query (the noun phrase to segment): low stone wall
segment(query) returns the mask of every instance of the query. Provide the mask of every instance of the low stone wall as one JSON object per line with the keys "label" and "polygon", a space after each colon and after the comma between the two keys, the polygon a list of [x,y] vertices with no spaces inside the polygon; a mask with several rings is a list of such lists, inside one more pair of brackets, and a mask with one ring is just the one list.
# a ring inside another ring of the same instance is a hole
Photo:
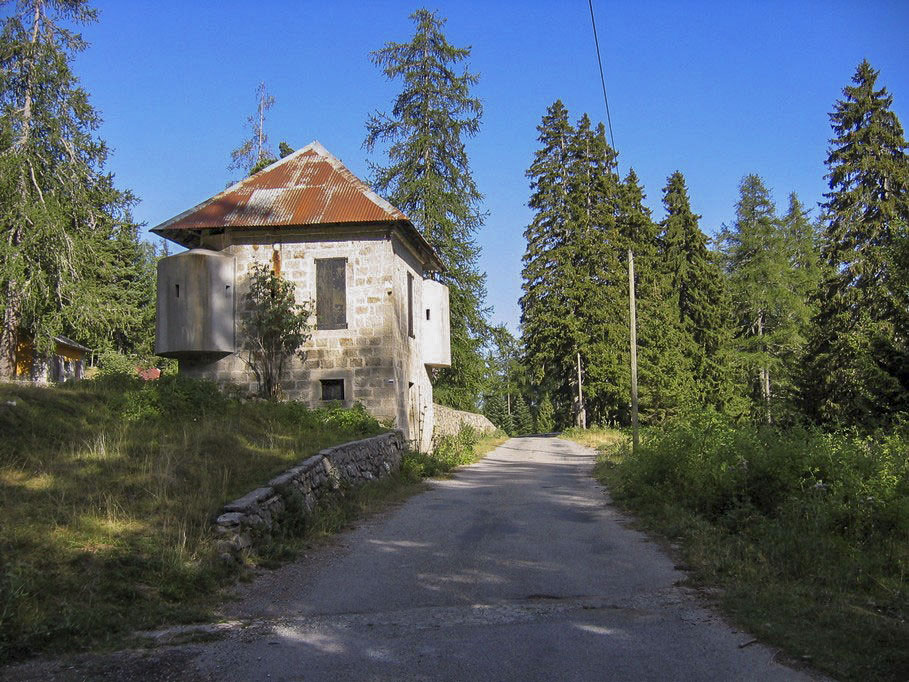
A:
{"label": "low stone wall", "polygon": [[463,425],[469,425],[479,432],[484,433],[494,432],[496,428],[488,418],[483,415],[469,412],[457,410],[434,403],[434,438],[447,435],[456,435]]}
{"label": "low stone wall", "polygon": [[268,484],[226,505],[215,521],[219,553],[224,560],[235,560],[238,554],[260,539],[271,535],[286,513],[296,512],[304,515],[312,513],[320,499],[338,489],[342,484],[357,485],[382,477],[399,468],[406,443],[402,431],[394,432],[325,449],[272,479]]}

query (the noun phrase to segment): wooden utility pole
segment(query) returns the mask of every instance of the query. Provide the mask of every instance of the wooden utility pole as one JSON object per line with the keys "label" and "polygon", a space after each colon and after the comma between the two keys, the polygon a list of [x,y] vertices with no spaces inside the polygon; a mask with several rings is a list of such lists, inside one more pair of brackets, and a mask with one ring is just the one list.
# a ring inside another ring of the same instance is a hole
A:
{"label": "wooden utility pole", "polygon": [[577,424],[578,428],[586,428],[586,412],[583,400],[582,387],[581,364],[581,360],[580,351],[577,354],[577,370],[578,392],[578,401]]}
{"label": "wooden utility pole", "polygon": [[631,376],[632,419],[633,435],[633,452],[637,452],[639,444],[638,421],[638,396],[637,373],[636,334],[636,312],[633,251],[629,247],[628,255],[629,289],[630,323],[630,342]]}

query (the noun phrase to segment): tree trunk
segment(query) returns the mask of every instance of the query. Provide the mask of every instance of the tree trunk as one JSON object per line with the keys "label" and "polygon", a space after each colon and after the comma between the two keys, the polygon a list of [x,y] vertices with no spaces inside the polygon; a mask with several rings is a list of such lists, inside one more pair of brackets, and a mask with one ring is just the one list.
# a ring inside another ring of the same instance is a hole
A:
{"label": "tree trunk", "polygon": [[29,140],[32,114],[31,110],[33,86],[33,71],[34,49],[37,41],[42,12],[44,3],[40,0],[35,3],[32,32],[30,43],[31,52],[25,65],[25,83],[20,136],[16,146],[21,150],[26,146]]}
{"label": "tree trunk", "polygon": [[581,368],[581,362],[580,351],[577,354],[577,383],[578,389],[576,419],[576,426],[579,428],[586,429],[586,410],[583,399],[582,379]]}
{"label": "tree trunk", "polygon": [[[771,423],[770,397],[770,382],[769,369],[766,365],[762,365],[759,376],[761,387],[761,396],[764,406],[765,416],[765,420],[768,424]],[[758,336],[763,337],[763,310],[758,314],[757,326]],[[761,344],[761,350],[764,351],[763,342]]]}
{"label": "tree trunk", "polygon": [[18,343],[19,313],[20,303],[14,282],[7,282],[5,295],[6,305],[4,311],[2,327],[0,330],[0,380],[12,380],[15,376],[16,367],[15,354]]}
{"label": "tree trunk", "polygon": [[[7,281],[4,299],[6,301],[0,333],[0,380],[10,380],[14,378],[16,370],[15,354],[18,342],[21,312],[21,298],[18,283],[14,280]],[[40,0],[35,3],[30,44],[31,52],[25,65],[25,83],[21,122],[21,131],[16,144],[17,150],[24,153],[30,139],[34,82],[33,76],[34,50],[37,43],[44,3]],[[21,241],[21,221],[14,218],[15,225],[11,225],[7,240],[11,251],[15,253]],[[27,203],[27,181],[24,168],[20,168],[18,188],[19,195],[23,203]]]}

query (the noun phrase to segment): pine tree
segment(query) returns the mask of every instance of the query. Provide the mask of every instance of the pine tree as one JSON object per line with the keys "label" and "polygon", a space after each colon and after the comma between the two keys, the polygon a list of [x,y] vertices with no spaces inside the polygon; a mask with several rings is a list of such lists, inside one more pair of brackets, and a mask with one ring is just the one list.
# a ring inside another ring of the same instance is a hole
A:
{"label": "pine tree", "polygon": [[795,192],[789,194],[789,205],[786,213],[782,218],[782,227],[790,264],[793,271],[793,285],[797,293],[809,305],[813,305],[811,299],[824,276],[819,247],[819,237],[817,225],[811,222],[808,217],[809,213],[804,206]]}
{"label": "pine tree", "polygon": [[[577,354],[580,353],[586,418],[592,422],[605,420],[625,410],[630,398],[630,390],[627,335],[628,321],[627,294],[627,276],[621,258],[624,254],[617,221],[618,206],[620,202],[620,181],[615,169],[617,155],[607,143],[603,124],[592,130],[589,117],[585,113],[578,122],[568,147],[567,188],[568,217],[565,236],[561,245],[561,258],[563,294],[569,302],[572,325],[571,346],[563,348],[564,356],[555,359],[564,372],[563,387],[574,400],[577,393]],[[575,424],[586,426],[575,414]]]}
{"label": "pine tree", "polygon": [[564,247],[569,221],[568,194],[568,148],[575,131],[569,122],[567,109],[558,99],[547,110],[538,128],[540,146],[526,175],[530,178],[531,195],[528,205],[534,212],[534,218],[524,231],[526,243],[522,269],[521,324],[526,366],[533,386],[550,385],[555,389],[565,381],[567,369],[558,359],[563,359],[575,348],[578,331],[573,323],[573,309],[564,292],[567,288],[564,282]]}
{"label": "pine tree", "polygon": [[682,331],[680,346],[690,363],[697,390],[696,398],[700,403],[713,405],[723,410],[737,412],[736,393],[730,374],[728,351],[730,331],[727,320],[728,300],[721,268],[708,249],[708,239],[698,226],[699,216],[692,212],[684,176],[676,170],[669,178],[663,192],[663,203],[667,214],[661,224],[662,229],[660,254],[670,275],[671,289],[678,298],[678,313]]}
{"label": "pine tree", "polygon": [[653,222],[650,212],[644,205],[645,195],[635,171],[631,169],[624,180],[619,215],[619,225],[625,248],[633,251],[635,261],[640,419],[645,422],[659,422],[674,414],[690,401],[695,389],[690,360],[684,353],[685,339],[678,311],[678,297],[671,285],[671,277],[659,252],[660,243],[659,226]]}
{"label": "pine tree", "polygon": [[79,291],[85,299],[82,304],[74,306],[74,310],[90,310],[93,302],[104,301],[103,305],[71,326],[78,330],[83,343],[97,352],[111,351],[121,354],[149,357],[154,354],[156,299],[156,265],[158,258],[153,245],[138,240],[138,228],[128,216],[120,225],[116,233],[99,245],[98,258],[88,265]]}
{"label": "pine tree", "polygon": [[906,284],[900,268],[899,249],[906,237],[909,220],[909,159],[902,126],[891,109],[892,97],[885,88],[875,88],[879,73],[865,60],[857,68],[850,86],[843,88],[844,99],[837,101],[830,117],[834,135],[826,162],[830,192],[825,194],[822,254],[829,270],[820,291],[819,307],[807,354],[803,403],[806,411],[817,419],[853,424],[869,424],[886,420],[895,412],[909,408],[909,346],[905,333],[909,312],[904,305]]}
{"label": "pine tree", "polygon": [[548,394],[544,394],[539,404],[536,412],[535,429],[535,433],[551,433],[556,429],[553,406]]}
{"label": "pine tree", "polygon": [[786,225],[779,219],[769,191],[757,175],[751,174],[742,179],[735,223],[721,232],[721,248],[731,291],[736,327],[736,345],[739,356],[748,373],[749,383],[754,386],[754,413],[769,422],[779,409],[774,407],[791,391],[791,376],[796,367],[786,364],[799,358],[809,315],[801,273],[796,270],[794,261],[810,259],[810,254],[803,252],[807,245],[790,240],[789,231],[802,232],[804,228],[800,221],[799,205],[791,206]]}
{"label": "pine tree", "polygon": [[560,423],[585,423],[578,397],[578,358],[580,354],[586,419],[599,422],[615,415],[628,403],[627,354],[627,308],[624,304],[624,270],[620,260],[621,246],[616,217],[620,191],[615,168],[616,153],[607,144],[603,125],[592,128],[589,116],[583,115],[575,128],[568,123],[568,112],[558,100],[547,111],[538,127],[540,147],[527,174],[531,181],[530,207],[535,211],[534,219],[524,232],[528,244],[524,255],[522,309],[522,333],[527,363],[533,383],[551,396]]}
{"label": "pine tree", "polygon": [[791,321],[797,333],[796,343],[781,347],[779,351],[781,362],[787,370],[783,382],[779,385],[780,395],[788,407],[798,410],[802,387],[802,374],[807,343],[812,330],[812,321],[818,311],[817,292],[824,278],[825,269],[821,257],[818,224],[810,222],[807,210],[794,192],[789,195],[789,205],[786,213],[782,218],[783,237],[790,267],[788,275],[793,303]]}
{"label": "pine tree", "polygon": [[518,394],[515,399],[513,414],[514,435],[525,435],[533,432],[533,421],[532,416],[526,402],[521,394]]}
{"label": "pine tree", "polygon": [[457,408],[473,410],[483,379],[482,339],[486,336],[485,275],[478,270],[479,249],[474,237],[483,224],[482,197],[471,175],[464,140],[478,133],[482,114],[481,102],[469,92],[479,77],[466,69],[458,75],[454,69],[470,55],[470,49],[451,46],[442,32],[446,20],[423,8],[410,15],[417,27],[410,43],[388,43],[370,56],[389,80],[400,79],[404,82],[390,114],[378,112],[368,117],[365,147],[370,153],[379,144],[388,144],[389,165],[372,165],[375,189],[406,214],[437,251],[446,269],[436,277],[450,288],[452,367],[439,372],[433,389],[439,401]]}
{"label": "pine tree", "polygon": [[40,354],[51,351],[54,335],[63,333],[79,341],[100,332],[113,339],[118,334],[132,335],[123,319],[134,316],[136,302],[110,296],[118,280],[116,260],[126,265],[141,251],[129,211],[132,195],[115,189],[111,176],[102,172],[108,149],[94,133],[101,121],[70,68],[75,54],[87,47],[82,37],[66,26],[95,21],[97,12],[84,1],[23,0],[3,23],[0,35],[0,293],[3,323],[0,332],[0,379],[13,375],[17,343],[32,338]]}
{"label": "pine tree", "polygon": [[509,435],[513,435],[514,431],[514,426],[511,415],[507,411],[501,396],[497,394],[485,396],[484,400],[483,413],[497,428],[499,428]]}

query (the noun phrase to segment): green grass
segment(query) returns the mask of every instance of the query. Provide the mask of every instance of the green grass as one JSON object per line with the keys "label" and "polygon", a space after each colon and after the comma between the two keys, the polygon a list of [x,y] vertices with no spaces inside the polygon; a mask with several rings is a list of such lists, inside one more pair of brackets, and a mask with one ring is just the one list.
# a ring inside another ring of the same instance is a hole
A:
{"label": "green grass", "polygon": [[168,376],[155,383],[115,376],[53,388],[0,384],[0,663],[41,652],[117,645],[126,633],[170,622],[192,622],[207,616],[220,585],[231,575],[214,557],[211,521],[224,503],[251,490],[294,463],[328,446],[380,433],[385,430],[362,410],[308,410],[295,403],[243,402],[225,397],[213,385]]}
{"label": "green grass", "polygon": [[608,486],[617,502],[634,512],[646,527],[679,544],[696,586],[719,587],[718,604],[731,619],[769,644],[780,647],[794,659],[807,663],[841,680],[906,680],[909,674],[909,433],[887,433],[871,437],[797,428],[787,430],[734,425],[711,413],[686,417],[646,433],[637,455],[631,454],[628,440],[616,431],[566,435],[598,447],[601,454],[594,475]]}
{"label": "green grass", "polygon": [[401,468],[404,475],[415,478],[445,477],[457,467],[473,463],[481,459],[490,451],[507,440],[508,436],[501,431],[484,436],[471,427],[464,425],[456,435],[444,436],[436,440],[432,454],[411,452],[403,459]]}

